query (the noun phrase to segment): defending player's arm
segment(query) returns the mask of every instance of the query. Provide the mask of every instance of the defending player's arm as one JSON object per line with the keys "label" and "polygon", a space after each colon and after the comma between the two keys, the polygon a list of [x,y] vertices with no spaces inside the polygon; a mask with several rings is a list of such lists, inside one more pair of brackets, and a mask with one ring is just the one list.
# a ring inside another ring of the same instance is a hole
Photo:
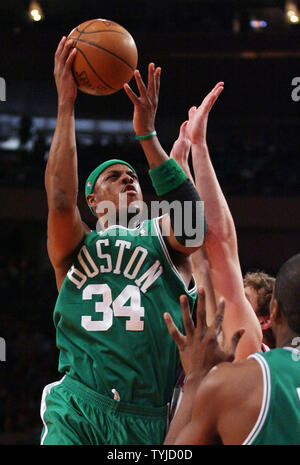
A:
{"label": "defending player's arm", "polygon": [[[174,159],[170,158],[161,146],[155,131],[155,119],[157,108],[160,83],[160,78],[161,68],[155,68],[154,63],[150,63],[148,69],[148,86],[146,87],[137,69],[134,74],[140,96],[135,94],[128,84],[124,84],[124,89],[134,105],[134,110],[133,125],[147,159],[150,169],[149,173],[155,190],[161,200],[165,200],[170,204],[175,201],[180,202],[180,208],[176,213],[182,216],[177,218],[178,224],[183,225],[184,211],[186,207],[184,202],[189,202],[191,209],[191,216],[190,221],[192,224],[192,219],[196,220],[198,204],[200,200],[199,195],[193,184]],[[205,232],[205,225],[203,220],[202,228],[198,228],[193,237],[189,234],[185,234],[184,228],[181,228],[180,234],[176,234],[174,213],[172,209],[170,215],[164,215],[160,221],[160,226],[164,237],[171,248],[184,254],[189,255],[202,245]]]}
{"label": "defending player's arm", "polygon": [[[219,440],[218,427],[218,419],[225,403],[219,401],[222,396],[221,390],[222,386],[218,381],[218,374],[214,370],[202,379],[190,377],[185,384],[183,396],[179,408],[164,442],[165,445],[213,445],[218,444]],[[188,419],[185,424],[182,420],[184,418]]]}
{"label": "defending player's arm", "polygon": [[88,231],[87,226],[82,222],[77,205],[78,184],[77,165],[77,156],[75,134],[74,103],[78,92],[71,71],[71,65],[76,53],[76,48],[70,52],[71,43],[64,37],[60,42],[56,51],[54,73],[58,96],[58,107],[56,127],[51,145],[45,173],[45,183],[48,205],[48,217],[47,244],[49,257],[55,271],[58,290],[72,262],[74,253]]}
{"label": "defending player's arm", "polygon": [[[207,324],[210,325],[214,319],[216,312],[216,302],[215,295],[210,275],[210,271],[208,259],[205,247],[205,244],[201,247],[192,254],[191,258],[193,274],[197,284],[198,288],[205,288],[205,297],[207,304],[207,309],[206,314]],[[191,144],[189,137],[188,138],[186,128],[189,121],[186,121],[181,124],[178,137],[175,141],[170,152],[170,157],[175,159],[185,172],[190,180],[195,186],[195,182],[191,173],[189,165],[189,159]]]}
{"label": "defending player's arm", "polygon": [[[242,445],[257,423],[261,409],[263,397],[263,377],[259,363],[252,358],[234,363],[220,363],[203,378],[198,384],[191,378],[187,380],[180,405],[165,440],[165,444],[184,445]],[[185,425],[179,425],[179,415],[185,415],[185,412],[190,412],[189,418]],[[192,404],[189,401],[188,392],[195,391]]]}
{"label": "defending player's arm", "polygon": [[205,203],[205,208],[208,231],[205,238],[205,245],[210,265],[210,274],[217,301],[222,295],[228,303],[228,309],[224,323],[224,330],[226,337],[230,338],[237,328],[241,327],[245,328],[245,334],[237,350],[236,359],[241,359],[260,349],[262,337],[261,329],[257,318],[250,304],[245,296],[241,269],[238,255],[237,238],[234,223],[227,203],[219,184],[211,162],[206,141],[206,122],[203,118],[203,112],[206,108],[210,109],[223,89],[223,82],[216,85],[212,93],[207,96],[198,108],[192,107],[189,112],[189,122],[187,126],[187,130],[192,146],[192,156],[196,187]]}
{"label": "defending player's arm", "polygon": [[[182,398],[176,414],[170,425],[164,444],[213,444],[215,440],[217,428],[217,416],[223,406],[222,398],[219,394],[220,383],[215,381],[219,379],[215,375],[215,370],[211,371],[212,368],[223,362],[230,362],[234,359],[234,355],[244,331],[240,329],[233,336],[230,342],[230,346],[225,350],[223,344],[219,342],[225,310],[225,301],[221,299],[218,306],[216,315],[212,324],[208,327],[206,323],[206,313],[205,294],[203,290],[198,292],[198,299],[196,313],[196,327],[194,324],[190,314],[188,302],[184,296],[181,297],[182,317],[185,330],[185,336],[179,331],[168,312],[164,316],[170,335],[176,343],[179,350],[182,365],[187,375]],[[216,398],[218,394],[218,402]]]}

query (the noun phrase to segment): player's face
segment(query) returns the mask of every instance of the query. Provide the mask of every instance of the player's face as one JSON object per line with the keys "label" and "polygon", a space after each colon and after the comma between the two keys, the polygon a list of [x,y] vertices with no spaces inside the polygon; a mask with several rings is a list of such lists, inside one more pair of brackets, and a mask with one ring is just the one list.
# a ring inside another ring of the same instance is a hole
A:
{"label": "player's face", "polygon": [[98,178],[94,190],[96,197],[97,203],[103,201],[109,201],[113,203],[118,213],[123,208],[128,209],[128,206],[132,203],[136,203],[143,200],[143,198],[139,182],[137,175],[126,165],[121,164],[115,164],[107,168]]}

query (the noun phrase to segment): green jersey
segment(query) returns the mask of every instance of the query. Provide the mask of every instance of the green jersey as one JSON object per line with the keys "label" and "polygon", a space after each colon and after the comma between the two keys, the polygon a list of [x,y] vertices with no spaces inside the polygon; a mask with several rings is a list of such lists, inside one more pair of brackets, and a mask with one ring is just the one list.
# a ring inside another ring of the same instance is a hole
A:
{"label": "green jersey", "polygon": [[256,353],[250,356],[258,361],[261,367],[263,376],[263,398],[260,413],[256,423],[247,438],[243,444],[264,445],[300,445],[300,351],[287,347],[270,350],[264,353]]}
{"label": "green jersey", "polygon": [[176,345],[170,336],[163,318],[163,312],[169,312],[178,328],[183,331],[181,311],[179,300],[180,295],[185,294],[189,297],[190,308],[193,308],[196,298],[196,286],[188,290],[171,260],[156,218],[145,221],[136,229],[128,229],[121,226],[112,226],[104,231],[92,231],[85,239],[76,259],[67,274],[59,294],[54,311],[54,322],[56,329],[59,353],[59,371],[67,374],[97,392],[111,398],[115,394],[121,401],[156,407],[161,407],[170,401],[176,378],[176,373],[180,360]]}

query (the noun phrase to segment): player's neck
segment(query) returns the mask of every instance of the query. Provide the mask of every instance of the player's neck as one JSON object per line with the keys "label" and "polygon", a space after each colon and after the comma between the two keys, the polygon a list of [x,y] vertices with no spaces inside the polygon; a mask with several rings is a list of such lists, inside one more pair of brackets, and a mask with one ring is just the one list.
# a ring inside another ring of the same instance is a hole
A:
{"label": "player's neck", "polygon": [[282,330],[278,333],[280,334],[276,334],[276,347],[295,347],[295,338],[299,338],[300,334],[293,331],[289,328],[282,328]]}
{"label": "player's neck", "polygon": [[276,345],[275,338],[273,333],[271,329],[272,328],[267,329],[269,330],[263,331],[263,343],[269,347],[271,349],[275,347]]}

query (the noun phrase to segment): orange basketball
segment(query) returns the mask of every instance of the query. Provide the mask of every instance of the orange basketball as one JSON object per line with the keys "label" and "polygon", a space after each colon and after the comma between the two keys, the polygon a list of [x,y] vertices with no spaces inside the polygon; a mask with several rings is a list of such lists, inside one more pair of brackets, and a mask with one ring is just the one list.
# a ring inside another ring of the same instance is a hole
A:
{"label": "orange basketball", "polygon": [[92,19],[81,24],[73,29],[67,38],[75,40],[73,46],[78,50],[73,63],[73,74],[77,85],[80,90],[86,93],[94,95],[107,95],[112,94],[120,90],[124,84],[130,81],[137,66],[138,55],[135,41],[128,31],[120,25],[112,21],[104,19]]}

